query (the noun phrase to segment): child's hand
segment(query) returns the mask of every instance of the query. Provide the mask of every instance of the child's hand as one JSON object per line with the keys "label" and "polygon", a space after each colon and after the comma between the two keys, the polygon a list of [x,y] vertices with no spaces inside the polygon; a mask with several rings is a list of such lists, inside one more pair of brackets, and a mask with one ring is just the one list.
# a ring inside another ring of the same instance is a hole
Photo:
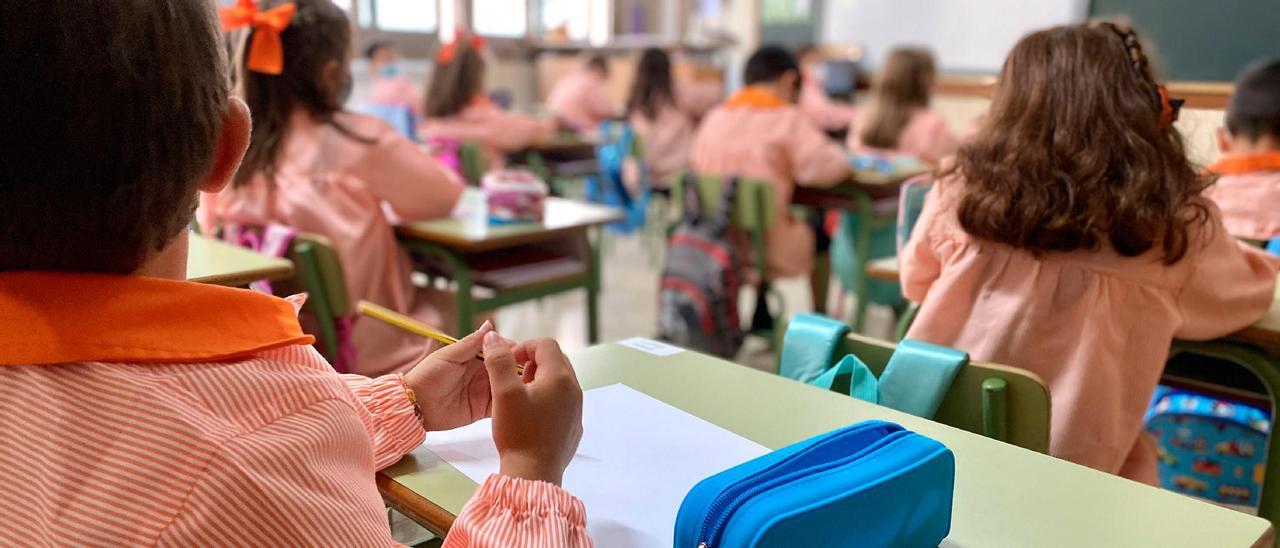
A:
{"label": "child's hand", "polygon": [[[494,332],[492,324],[486,321],[480,329],[455,343],[441,348],[431,353],[405,375],[406,384],[414,391],[421,409],[423,428],[428,432],[448,430],[468,425],[489,416],[491,411],[491,401],[489,381],[484,365],[478,358],[486,335]],[[513,344],[495,335],[501,346]]]}
{"label": "child's hand", "polygon": [[[572,366],[555,341],[548,339],[528,342],[511,348],[496,333],[485,337],[484,351],[493,401],[493,437],[500,455],[500,473],[513,477],[545,481],[559,485],[562,481],[564,471],[576,452],[582,433],[582,392]],[[525,366],[523,375],[516,373],[517,363]]]}

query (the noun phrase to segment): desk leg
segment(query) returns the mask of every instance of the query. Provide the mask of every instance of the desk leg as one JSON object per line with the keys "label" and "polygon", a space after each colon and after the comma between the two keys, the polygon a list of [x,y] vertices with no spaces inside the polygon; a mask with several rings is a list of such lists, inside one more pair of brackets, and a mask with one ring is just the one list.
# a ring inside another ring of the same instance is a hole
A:
{"label": "desk leg", "polygon": [[1232,362],[1242,366],[1258,377],[1265,387],[1271,400],[1271,421],[1267,444],[1266,467],[1261,489],[1258,516],[1268,520],[1276,527],[1280,527],[1280,358],[1246,344],[1221,341],[1205,342],[1175,341],[1172,354],[1183,352],[1202,355]]}
{"label": "desk leg", "polygon": [[584,234],[589,251],[589,271],[587,289],[587,331],[588,343],[592,345],[599,344],[599,320],[598,301],[601,288],[602,271],[601,249],[603,234],[600,229],[594,229],[594,239],[591,233]]}
{"label": "desk leg", "polygon": [[455,298],[456,333],[460,336],[471,333],[475,329],[474,318],[476,307],[474,302],[473,289],[474,285],[472,273],[460,257],[447,249],[433,245],[420,242],[405,243],[407,247],[417,252],[438,257],[444,264],[448,277],[457,284]]}
{"label": "desk leg", "polygon": [[869,260],[873,228],[873,212],[869,198],[865,194],[859,193],[859,227],[856,237],[856,252],[857,260],[854,268],[855,290],[857,300],[851,324],[852,332],[861,334],[869,300],[868,277],[866,271]]}

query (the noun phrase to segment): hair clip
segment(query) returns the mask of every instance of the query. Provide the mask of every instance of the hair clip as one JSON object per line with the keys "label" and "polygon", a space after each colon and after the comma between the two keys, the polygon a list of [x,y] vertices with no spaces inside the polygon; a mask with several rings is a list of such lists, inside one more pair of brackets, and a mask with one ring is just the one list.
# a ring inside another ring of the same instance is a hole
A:
{"label": "hair clip", "polygon": [[455,40],[443,45],[436,57],[437,64],[447,64],[452,62],[456,56],[457,52],[457,45],[459,40],[467,40],[470,47],[478,52],[482,51],[486,46],[487,42],[483,37],[476,35],[470,34],[460,29],[455,32],[456,37]]}
{"label": "hair clip", "polygon": [[222,9],[219,13],[224,33],[250,26],[253,31],[253,38],[248,51],[247,68],[254,72],[272,75],[279,75],[283,73],[284,63],[284,54],[281,33],[288,28],[297,10],[296,4],[291,2],[266,11],[260,11],[255,0],[239,0],[235,6]]}

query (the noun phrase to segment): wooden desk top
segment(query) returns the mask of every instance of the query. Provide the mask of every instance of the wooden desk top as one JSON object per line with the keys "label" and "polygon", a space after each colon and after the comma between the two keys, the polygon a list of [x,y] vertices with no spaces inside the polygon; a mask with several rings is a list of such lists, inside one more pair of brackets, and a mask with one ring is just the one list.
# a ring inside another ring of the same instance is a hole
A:
{"label": "wooden desk top", "polygon": [[546,203],[545,218],[542,223],[521,223],[487,226],[482,233],[467,233],[463,220],[445,219],[403,225],[397,228],[398,235],[403,239],[416,239],[438,244],[465,252],[480,252],[548,240],[622,219],[623,213],[615,208],[557,198],[548,198]]}
{"label": "wooden desk top", "polygon": [[[613,343],[594,347],[571,356],[584,389],[622,383],[773,449],[856,422],[873,419],[889,420],[942,442],[955,453],[956,477],[952,530],[946,546],[1020,547],[1025,546],[1258,546],[1271,541],[1272,527],[1268,521],[1133,482],[933,422],[696,353],[685,352],[662,358]],[[422,447],[379,475],[379,485],[390,504],[445,530],[476,488],[475,483]]]}
{"label": "wooden desk top", "polygon": [[854,170],[848,180],[833,187],[821,188],[796,185],[791,203],[833,209],[857,210],[858,205],[855,195],[859,192],[865,192],[873,202],[897,197],[902,184],[911,178],[929,172],[932,168],[924,164],[919,166],[890,173],[872,170]]}
{"label": "wooden desk top", "polygon": [[1263,317],[1252,325],[1228,337],[1233,340],[1251,343],[1276,353],[1280,353],[1280,279],[1277,283],[1276,297],[1272,302],[1271,307]]}
{"label": "wooden desk top", "polygon": [[[1184,99],[1187,108],[1214,109],[1224,109],[1234,88],[1230,82],[1171,81],[1166,84],[1171,97]],[[997,78],[991,75],[938,75],[935,84],[935,92],[941,95],[973,96],[991,98]]]}
{"label": "wooden desk top", "polygon": [[290,260],[280,258],[270,257],[236,246],[191,233],[189,241],[187,276],[189,281],[236,287],[245,286],[252,282],[265,279],[276,280],[292,276],[294,267]]}

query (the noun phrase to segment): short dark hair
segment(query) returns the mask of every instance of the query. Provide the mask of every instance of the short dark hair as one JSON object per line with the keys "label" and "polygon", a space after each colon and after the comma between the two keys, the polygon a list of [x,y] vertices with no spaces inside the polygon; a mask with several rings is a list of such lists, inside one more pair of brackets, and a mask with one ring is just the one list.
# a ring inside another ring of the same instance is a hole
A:
{"label": "short dark hair", "polygon": [[1236,80],[1234,91],[1228,103],[1226,113],[1226,125],[1229,132],[1233,135],[1255,140],[1267,135],[1280,138],[1280,59],[1271,59],[1256,62],[1248,66]]}
{"label": "short dark hair", "polygon": [[607,74],[609,70],[607,57],[598,54],[590,57],[587,62],[587,67],[590,69],[597,70],[603,73]]}
{"label": "short dark hair", "polygon": [[48,0],[40,2],[7,2],[0,12],[0,70],[6,75],[0,117],[0,271],[45,270],[126,273],[136,271],[148,256],[165,248],[189,224],[196,202],[198,184],[211,169],[229,93],[224,52],[210,0]]}
{"label": "short dark hair", "polygon": [[788,51],[780,46],[772,45],[766,45],[753,53],[747,61],[744,73],[744,84],[749,85],[775,81],[782,77],[787,71],[799,72],[799,67],[796,58]]}
{"label": "short dark hair", "polygon": [[375,40],[367,45],[364,52],[364,57],[371,60],[378,52],[384,48],[395,47],[395,43],[389,40]]}

